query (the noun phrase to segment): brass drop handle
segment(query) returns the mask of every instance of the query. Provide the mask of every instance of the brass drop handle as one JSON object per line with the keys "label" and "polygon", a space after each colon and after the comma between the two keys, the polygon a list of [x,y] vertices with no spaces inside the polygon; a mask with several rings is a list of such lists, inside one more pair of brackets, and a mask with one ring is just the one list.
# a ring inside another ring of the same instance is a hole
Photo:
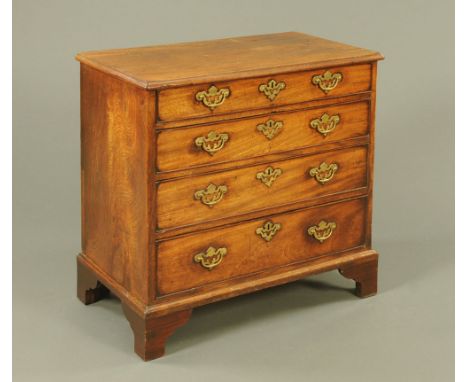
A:
{"label": "brass drop handle", "polygon": [[283,121],[278,120],[276,121],[272,119],[268,119],[265,123],[259,124],[256,126],[258,131],[264,134],[265,137],[269,140],[273,139],[273,138],[279,134],[284,125]]}
{"label": "brass drop handle", "polygon": [[211,183],[204,189],[195,191],[194,198],[207,206],[212,207],[223,199],[224,195],[228,190],[228,186],[222,185],[218,186],[212,183]]}
{"label": "brass drop handle", "polygon": [[196,254],[193,258],[194,262],[200,264],[204,268],[211,271],[211,270],[219,265],[227,254],[227,248],[224,247],[216,248],[210,246],[206,251]]}
{"label": "brass drop handle", "polygon": [[281,175],[282,175],[283,171],[281,168],[276,168],[276,169],[270,166],[268,166],[265,170],[257,173],[255,178],[262,182],[265,186],[270,187],[271,187],[274,181]]}
{"label": "brass drop handle", "polygon": [[314,129],[324,137],[333,131],[334,131],[337,126],[340,122],[340,118],[339,114],[330,116],[329,114],[325,113],[319,118],[310,121],[310,127]]}
{"label": "brass drop handle", "polygon": [[311,168],[309,171],[309,175],[314,178],[315,178],[315,180],[321,184],[324,184],[330,181],[333,177],[337,171],[339,167],[336,163],[327,164],[326,162],[322,162],[318,167]]}
{"label": "brass drop handle", "polygon": [[266,84],[260,84],[258,90],[259,88],[259,92],[263,93],[270,101],[274,101],[274,99],[279,95],[280,91],[286,88],[286,83],[282,81],[278,82],[274,79],[270,79]]}
{"label": "brass drop handle", "polygon": [[223,104],[226,99],[230,96],[230,90],[227,88],[222,88],[218,89],[215,85],[211,85],[207,90],[200,91],[196,93],[195,98],[198,102],[202,102],[204,106],[205,106],[213,110]]}
{"label": "brass drop handle", "polygon": [[275,223],[271,221],[266,221],[263,225],[263,226],[257,228],[256,230],[256,234],[258,235],[266,241],[268,242],[272,240],[272,239],[276,234],[282,227],[283,226],[279,223]]}
{"label": "brass drop handle", "polygon": [[335,222],[326,222],[325,220],[321,220],[317,225],[310,226],[307,231],[308,235],[309,235],[313,237],[321,243],[322,243],[329,238],[330,238],[333,233],[333,232],[337,226]]}
{"label": "brass drop handle", "polygon": [[209,154],[213,155],[222,149],[227,141],[229,140],[229,133],[218,133],[214,131],[210,131],[207,136],[202,136],[195,138],[194,142],[196,146],[202,149]]}
{"label": "brass drop handle", "polygon": [[312,78],[312,84],[319,87],[325,94],[336,88],[336,86],[343,80],[343,76],[340,72],[335,73],[329,72],[331,71],[327,71],[322,75],[314,75]]}

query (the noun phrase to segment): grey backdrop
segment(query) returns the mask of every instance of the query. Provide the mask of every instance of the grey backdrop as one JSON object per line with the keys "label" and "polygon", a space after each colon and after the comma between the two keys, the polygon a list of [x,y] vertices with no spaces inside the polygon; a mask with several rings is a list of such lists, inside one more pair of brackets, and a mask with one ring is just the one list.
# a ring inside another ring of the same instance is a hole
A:
{"label": "grey backdrop", "polygon": [[[80,0],[14,0],[14,109],[14,372],[16,381],[176,381],[180,380],[203,381],[448,381],[453,380],[454,346],[454,261],[453,257],[454,197],[454,6],[452,1],[422,0],[301,1],[297,0],[166,1]],[[195,310],[192,320],[170,339],[165,358],[144,364],[133,353],[131,332],[116,300],[107,300],[86,308],[75,298],[75,257],[80,248],[79,121],[79,66],[73,57],[78,51],[136,46],[285,31],[300,31],[382,52],[387,58],[379,64],[375,177],[374,247],[381,252],[380,292],[376,297],[360,300],[349,293],[353,283],[334,272]]]}

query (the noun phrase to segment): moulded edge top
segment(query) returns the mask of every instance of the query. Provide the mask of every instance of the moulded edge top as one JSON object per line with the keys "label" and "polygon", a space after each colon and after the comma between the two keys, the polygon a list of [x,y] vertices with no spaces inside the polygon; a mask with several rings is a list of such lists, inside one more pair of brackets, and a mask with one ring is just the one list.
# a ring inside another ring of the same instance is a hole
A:
{"label": "moulded edge top", "polygon": [[384,58],[380,53],[296,32],[280,33],[213,40],[123,49],[83,52],[76,55],[77,60],[96,69],[117,77],[149,90],[175,86],[190,85],[219,81],[240,79],[259,76],[274,75],[280,73],[315,69],[323,67],[355,64],[380,60]]}

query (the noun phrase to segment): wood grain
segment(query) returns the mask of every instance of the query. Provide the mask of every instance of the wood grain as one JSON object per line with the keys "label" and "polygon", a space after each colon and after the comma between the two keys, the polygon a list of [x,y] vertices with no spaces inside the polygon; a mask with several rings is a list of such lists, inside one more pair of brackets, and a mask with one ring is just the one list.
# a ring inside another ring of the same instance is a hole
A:
{"label": "wood grain", "polygon": [[[211,83],[176,88],[164,89],[158,92],[158,120],[165,121],[224,114],[247,109],[252,110],[266,108],[273,108],[281,105],[298,103],[310,100],[328,98],[369,91],[371,84],[371,64],[324,68],[305,72],[287,73],[279,75],[231,81],[217,82],[213,85],[219,88],[226,88],[230,89],[230,95],[222,105],[212,110],[194,99],[197,92],[209,89]],[[343,79],[334,89],[327,93],[311,83],[312,76],[321,75],[327,70],[333,73],[341,72]],[[284,82],[286,86],[272,102],[264,94],[259,91],[259,86],[268,82],[271,79]]]}
{"label": "wood grain", "polygon": [[187,118],[182,120],[166,121],[156,120],[156,128],[161,130],[179,127],[193,127],[198,125],[213,124],[246,118],[266,116],[286,112],[299,112],[303,110],[349,103],[360,101],[369,101],[373,92],[369,91],[360,93],[329,97],[322,99],[316,99],[294,104],[277,105],[273,110],[267,108],[263,109],[248,109],[226,114],[214,115],[208,115],[203,117]]}
{"label": "wood grain", "polygon": [[152,190],[149,175],[151,171],[149,151],[152,149],[153,135],[151,127],[154,122],[154,94],[117,79],[113,78],[86,66],[81,66],[81,149],[82,213],[82,246],[83,252],[131,293],[136,295],[143,301],[148,301],[148,252],[152,245],[150,238],[152,204],[150,200]]}
{"label": "wood grain", "polygon": [[368,164],[368,174],[369,184],[368,197],[369,203],[368,201],[367,233],[367,243],[366,243],[369,248],[372,246],[372,219],[373,203],[374,181],[374,169],[375,161],[374,163],[375,149],[375,123],[376,101],[377,68],[377,64],[373,62],[372,67],[372,97],[370,115],[369,122],[370,120],[369,128],[370,132],[369,137]]}
{"label": "wood grain", "polygon": [[305,261],[271,269],[242,277],[227,280],[216,283],[215,289],[212,284],[189,290],[165,296],[161,296],[156,298],[154,303],[147,310],[148,314],[165,315],[177,311],[185,309],[188,307],[193,308],[249,293],[272,287],[294,281],[312,275],[343,268],[354,263],[358,263],[367,258],[371,258],[378,256],[377,252],[371,249],[361,248],[346,251],[338,254],[330,254],[319,257],[310,258]]}
{"label": "wood grain", "polygon": [[344,277],[352,279],[356,282],[356,288],[355,292],[357,296],[363,298],[372,296],[377,293],[378,261],[378,255],[376,252],[375,255],[366,257],[352,263],[345,264],[339,268],[339,271]]}
{"label": "wood grain", "polygon": [[165,354],[165,346],[166,342],[176,329],[185,324],[190,318],[192,310],[190,309],[176,312],[163,316],[159,316],[149,315],[135,310],[126,304],[122,304],[122,308],[127,319],[134,333],[134,351],[145,361],[152,360],[161,357]]}
{"label": "wood grain", "polygon": [[[363,245],[365,241],[366,217],[366,198],[302,210],[298,212],[277,215],[267,219],[256,220],[234,226],[186,236],[182,238],[162,242],[157,245],[157,278],[158,292],[163,295],[196,287],[288,264],[329,253],[334,253]],[[194,261],[194,256],[210,247],[227,247],[227,254],[219,266],[210,271]],[[309,227],[317,224],[322,220],[336,222],[336,228],[330,238],[321,243],[306,233]],[[256,234],[256,229],[262,226],[267,220],[281,224],[281,228],[269,243]]]}
{"label": "wood grain", "polygon": [[103,284],[98,279],[92,271],[87,268],[84,264],[77,260],[77,295],[78,299],[86,305],[92,304],[102,299],[107,297],[109,293],[109,289]]}
{"label": "wood grain", "polygon": [[254,76],[272,75],[283,72],[305,70],[329,66],[375,61],[383,58],[380,53],[296,32],[280,33],[213,40],[136,48],[88,52],[77,54],[76,59],[102,71],[147,89],[188,84],[206,83],[231,78],[246,78]]}
{"label": "wood grain", "polygon": [[[157,229],[181,226],[190,225],[223,217],[227,217],[264,209],[271,209],[278,206],[331,194],[339,193],[366,186],[367,182],[367,151],[366,147],[355,148],[328,152],[308,157],[282,161],[235,170],[172,181],[162,182],[158,185],[156,200],[158,208]],[[195,191],[205,189],[210,183],[227,186],[227,192],[219,203],[211,207],[204,204],[194,198]],[[309,170],[313,167],[317,167],[323,162],[338,164],[338,170],[332,179],[327,183],[321,184],[309,175]],[[280,169],[284,172],[276,179],[271,187],[266,186],[256,178],[256,174],[263,171],[269,166]]]}
{"label": "wood grain", "polygon": [[172,238],[176,236],[182,236],[196,232],[200,232],[221,227],[234,225],[242,221],[248,221],[254,219],[266,218],[272,215],[283,213],[290,211],[294,211],[315,206],[324,205],[339,200],[344,201],[367,195],[367,187],[363,187],[344,192],[337,194],[333,194],[309,200],[296,201],[291,203],[264,210],[260,210],[246,213],[246,214],[222,217],[218,219],[201,222],[194,225],[167,228],[167,229],[158,230],[153,233],[154,240],[164,240]]}
{"label": "wood grain", "polygon": [[214,163],[207,166],[200,166],[177,170],[164,172],[154,172],[153,177],[155,182],[170,180],[174,180],[193,176],[197,176],[210,173],[215,173],[230,170],[239,169],[256,165],[265,164],[266,166],[270,163],[289,159],[293,159],[317,154],[325,152],[344,149],[352,147],[365,146],[370,142],[369,135],[365,135],[352,138],[336,141],[325,142],[319,145],[295,149],[290,151],[283,151],[265,155],[258,157],[250,157],[231,162],[227,161],[222,163]]}
{"label": "wood grain", "polygon": [[[164,130],[158,133],[157,142],[156,168],[158,172],[163,172],[236,161],[248,158],[254,158],[307,147],[322,145],[351,138],[367,135],[369,126],[369,101],[359,102],[285,113],[276,113],[258,118],[245,119],[196,127]],[[195,138],[200,137],[206,137],[210,131],[229,134],[229,139],[221,150],[212,155],[195,145]],[[340,121],[334,131],[324,136],[310,126],[311,121],[322,117],[326,113],[331,116],[335,115],[339,116]],[[256,127],[270,120],[282,122],[282,127],[274,138],[269,139]]]}

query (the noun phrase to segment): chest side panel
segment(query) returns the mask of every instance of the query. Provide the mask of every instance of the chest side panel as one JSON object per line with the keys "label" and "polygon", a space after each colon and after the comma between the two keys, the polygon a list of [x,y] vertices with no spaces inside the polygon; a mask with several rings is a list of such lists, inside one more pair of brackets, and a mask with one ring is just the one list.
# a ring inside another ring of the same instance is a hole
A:
{"label": "chest side panel", "polygon": [[151,189],[149,181],[152,134],[152,126],[154,122],[154,94],[83,65],[81,69],[81,176],[82,198],[82,247],[84,256],[128,291],[142,301],[147,301],[148,291],[148,254],[151,249],[150,230],[150,206]]}

